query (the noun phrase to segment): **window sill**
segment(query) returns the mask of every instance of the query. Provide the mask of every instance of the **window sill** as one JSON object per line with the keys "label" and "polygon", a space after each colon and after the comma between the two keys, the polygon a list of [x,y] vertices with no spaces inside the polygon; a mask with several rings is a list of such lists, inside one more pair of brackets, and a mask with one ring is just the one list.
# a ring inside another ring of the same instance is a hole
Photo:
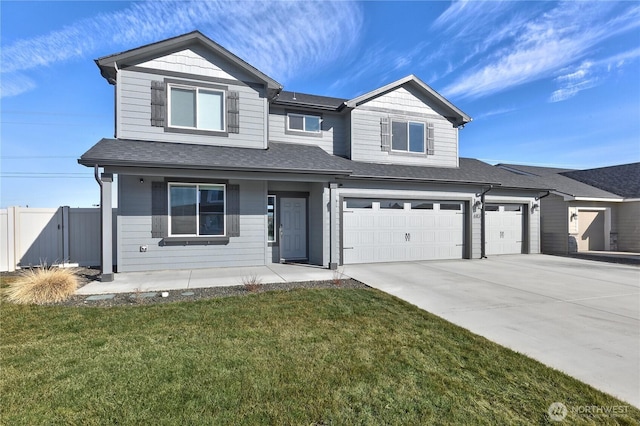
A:
{"label": "window sill", "polygon": [[213,236],[211,237],[165,237],[160,241],[160,245],[164,246],[175,245],[225,245],[229,243],[229,236]]}
{"label": "window sill", "polygon": [[229,137],[229,132],[224,130],[222,131],[208,130],[193,128],[183,128],[177,127],[165,126],[164,128],[166,133],[174,133],[187,134],[209,136]]}
{"label": "window sill", "polygon": [[309,137],[311,137],[322,138],[323,136],[322,131],[318,132],[311,132],[302,130],[298,130],[288,129],[289,128],[285,129],[285,134],[290,135]]}

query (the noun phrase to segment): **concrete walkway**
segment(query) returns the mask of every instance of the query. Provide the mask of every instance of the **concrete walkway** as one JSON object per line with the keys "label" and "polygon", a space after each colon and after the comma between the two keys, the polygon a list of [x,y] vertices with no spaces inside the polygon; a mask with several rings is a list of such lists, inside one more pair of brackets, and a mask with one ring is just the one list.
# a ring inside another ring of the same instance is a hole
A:
{"label": "concrete walkway", "polygon": [[538,255],[493,256],[484,260],[465,260],[352,265],[347,266],[344,272],[351,277],[402,299],[502,345],[525,354],[640,408],[640,267],[570,258]]}
{"label": "concrete walkway", "polygon": [[157,291],[242,285],[251,280],[255,277],[261,284],[274,283],[333,280],[335,272],[323,268],[307,265],[281,264],[273,264],[266,266],[231,268],[221,268],[186,270],[174,270],[143,272],[119,273],[115,275],[115,281],[105,283],[94,281],[78,289],[77,295],[87,295]]}

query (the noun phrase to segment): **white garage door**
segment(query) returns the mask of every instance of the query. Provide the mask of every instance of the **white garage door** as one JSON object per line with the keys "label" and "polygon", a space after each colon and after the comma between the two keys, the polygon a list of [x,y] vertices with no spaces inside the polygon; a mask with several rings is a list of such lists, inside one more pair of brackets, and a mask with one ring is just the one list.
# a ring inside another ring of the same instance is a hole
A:
{"label": "white garage door", "polygon": [[343,207],[343,264],[441,259],[459,259],[463,257],[464,227],[464,202],[442,202],[418,200],[393,200],[345,199]]}
{"label": "white garage door", "polygon": [[513,254],[518,254],[523,253],[523,227],[524,218],[523,205],[515,204],[487,204],[485,208],[486,218],[486,244],[485,249],[486,255]]}

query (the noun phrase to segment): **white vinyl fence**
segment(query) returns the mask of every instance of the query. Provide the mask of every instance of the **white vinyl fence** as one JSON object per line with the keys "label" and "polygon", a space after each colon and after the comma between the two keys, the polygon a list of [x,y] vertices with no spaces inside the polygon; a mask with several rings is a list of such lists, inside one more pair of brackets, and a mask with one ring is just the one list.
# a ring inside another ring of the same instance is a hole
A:
{"label": "white vinyl fence", "polygon": [[[63,265],[96,266],[100,265],[100,208],[71,208],[66,206],[57,208],[34,208],[12,207],[0,210],[0,271],[12,271],[19,268],[45,264],[50,265]],[[117,210],[113,209],[113,229],[116,229]],[[114,234],[114,252],[116,247]]]}

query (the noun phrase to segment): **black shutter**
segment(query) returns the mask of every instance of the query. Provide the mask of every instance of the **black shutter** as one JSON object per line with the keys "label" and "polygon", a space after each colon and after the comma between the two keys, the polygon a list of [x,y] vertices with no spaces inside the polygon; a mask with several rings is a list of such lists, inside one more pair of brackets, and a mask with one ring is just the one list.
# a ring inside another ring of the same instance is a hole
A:
{"label": "black shutter", "polygon": [[389,117],[381,117],[380,121],[381,125],[381,150],[384,151],[389,152],[391,147],[390,122]]}
{"label": "black shutter", "polygon": [[151,81],[151,126],[161,127],[165,127],[166,109],[166,100],[165,86],[163,81]]}
{"label": "black shutter", "polygon": [[239,129],[240,125],[239,120],[239,93],[236,91],[228,91],[227,94],[227,129],[228,133],[239,133]]}
{"label": "black shutter", "polygon": [[427,155],[433,155],[435,152],[434,146],[435,132],[434,127],[434,123],[427,123]]}
{"label": "black shutter", "polygon": [[168,207],[167,184],[164,182],[152,182],[152,226],[151,233],[153,238],[163,238],[167,236],[168,232]]}
{"label": "black shutter", "polygon": [[226,195],[227,203],[226,208],[227,230],[227,236],[232,237],[240,237],[240,208],[239,185],[232,185],[230,184],[226,186],[227,193]]}

